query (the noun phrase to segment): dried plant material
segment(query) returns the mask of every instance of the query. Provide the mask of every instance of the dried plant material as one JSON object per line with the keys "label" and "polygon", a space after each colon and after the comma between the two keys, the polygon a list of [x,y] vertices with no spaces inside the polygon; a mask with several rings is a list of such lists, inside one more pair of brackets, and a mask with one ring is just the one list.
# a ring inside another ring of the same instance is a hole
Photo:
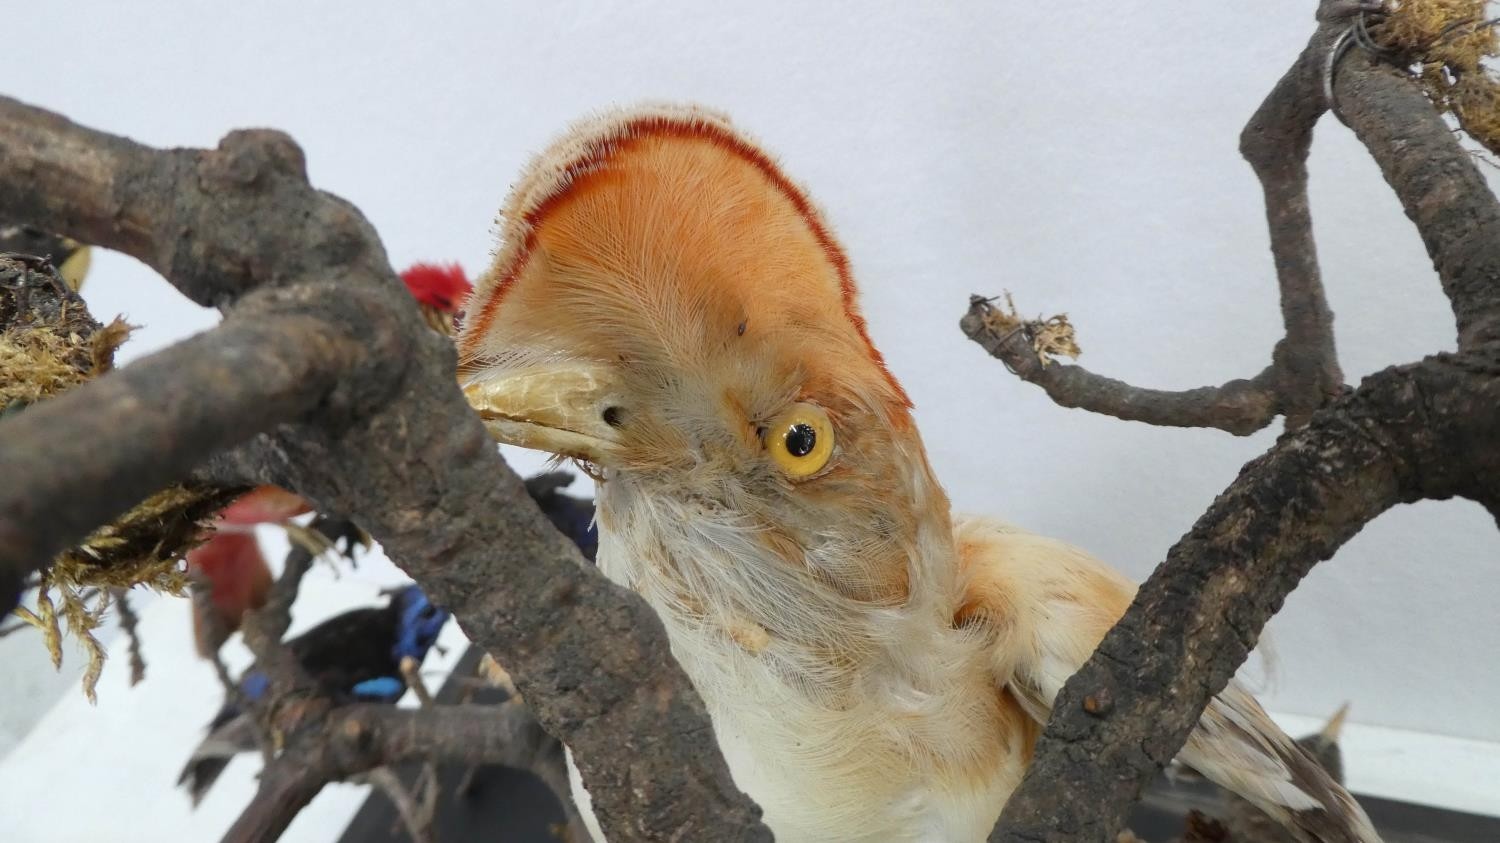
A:
{"label": "dried plant material", "polygon": [[1371,34],[1376,44],[1416,69],[1417,79],[1428,97],[1440,111],[1452,114],[1462,128],[1492,153],[1500,155],[1500,80],[1483,62],[1500,54],[1500,34],[1487,14],[1487,0],[1391,0]]}
{"label": "dried plant material", "polygon": [[985,325],[998,333],[1022,332],[1044,367],[1053,362],[1055,357],[1062,356],[1075,359],[1082,353],[1076,341],[1075,331],[1066,314],[1059,314],[1043,319],[1023,320],[1019,315],[1010,293],[1006,292],[1004,296],[1006,308],[990,307],[985,317]]}
{"label": "dried plant material", "polygon": [[116,606],[122,631],[128,637],[128,652],[131,672],[130,685],[134,686],[144,679],[145,667],[138,630],[139,618],[130,603],[128,589],[111,589],[111,598]]}
{"label": "dried plant material", "polygon": [[[181,595],[187,583],[181,560],[184,553],[199,542],[211,517],[234,497],[234,491],[195,485],[174,485],[155,493],[112,522],[97,529],[76,546],[58,555],[41,578],[35,610],[17,609],[17,615],[39,629],[55,666],[62,663],[62,627],[83,646],[89,661],[83,679],[84,691],[92,702],[105,651],[94,634],[111,604],[110,590],[142,585],[163,592]],[[117,319],[105,326],[95,321],[71,287],[45,261],[16,257],[0,257],[0,416],[26,411],[27,406],[51,398],[113,369],[114,353],[128,337],[132,327]]]}
{"label": "dried plant material", "polygon": [[91,702],[105,654],[102,646],[93,634],[110,608],[109,589],[141,585],[163,593],[182,595],[188,581],[181,562],[182,554],[197,544],[215,513],[234,498],[235,492],[206,487],[172,486],[152,496],[113,522],[98,529],[81,543],[59,555],[43,576],[36,613],[16,610],[26,620],[41,629],[55,666],[61,666],[60,621],[66,621],[68,633],[83,645],[90,661],[84,676],[84,690]]}

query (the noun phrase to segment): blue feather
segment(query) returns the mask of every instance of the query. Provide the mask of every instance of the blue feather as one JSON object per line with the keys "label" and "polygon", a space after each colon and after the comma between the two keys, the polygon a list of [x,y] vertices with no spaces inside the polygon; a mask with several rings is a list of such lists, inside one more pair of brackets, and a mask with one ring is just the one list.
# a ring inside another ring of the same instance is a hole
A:
{"label": "blue feather", "polygon": [[350,690],[356,698],[377,702],[394,702],[404,694],[406,689],[406,683],[401,679],[394,677],[380,677],[359,682]]}
{"label": "blue feather", "polygon": [[395,641],[392,648],[392,655],[398,661],[409,656],[420,663],[434,644],[450,616],[448,611],[434,606],[418,586],[412,585],[397,592],[392,599],[398,610],[398,621]]}
{"label": "blue feather", "polygon": [[240,684],[242,692],[251,700],[259,700],[268,692],[270,685],[268,676],[261,671],[253,671],[243,676]]}

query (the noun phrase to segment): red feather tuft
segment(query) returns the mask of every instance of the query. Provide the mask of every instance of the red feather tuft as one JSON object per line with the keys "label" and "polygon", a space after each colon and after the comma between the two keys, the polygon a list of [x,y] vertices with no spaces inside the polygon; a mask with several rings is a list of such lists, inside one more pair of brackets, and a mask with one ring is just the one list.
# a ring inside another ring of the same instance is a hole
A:
{"label": "red feather tuft", "polygon": [[461,266],[456,263],[446,265],[427,263],[416,263],[400,274],[413,296],[422,304],[440,311],[451,313],[457,310],[472,289],[472,285],[467,278]]}

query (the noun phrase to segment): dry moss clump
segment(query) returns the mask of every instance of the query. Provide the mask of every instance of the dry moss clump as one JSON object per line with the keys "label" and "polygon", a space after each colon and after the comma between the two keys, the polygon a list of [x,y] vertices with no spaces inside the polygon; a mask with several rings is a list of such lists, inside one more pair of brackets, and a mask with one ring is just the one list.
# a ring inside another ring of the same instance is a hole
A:
{"label": "dry moss clump", "polygon": [[1075,331],[1066,314],[1058,314],[1045,319],[1025,320],[1020,317],[1010,293],[1006,291],[1004,295],[1006,308],[991,307],[985,315],[986,327],[1001,334],[1018,331],[1024,335],[1037,355],[1043,368],[1051,363],[1057,355],[1076,359],[1082,352],[1076,341]]}
{"label": "dry moss clump", "polygon": [[1393,54],[1397,60],[1414,68],[1424,92],[1440,111],[1452,114],[1464,130],[1493,154],[1500,155],[1500,82],[1483,62],[1500,53],[1500,35],[1488,13],[1487,0],[1390,0],[1377,24],[1371,27],[1371,36],[1377,45]]}
{"label": "dry moss clump", "polygon": [[[237,491],[190,485],[174,485],[157,492],[111,523],[96,530],[79,545],[58,555],[41,575],[36,611],[20,608],[15,614],[40,629],[54,664],[61,664],[62,623],[90,655],[83,686],[91,701],[105,655],[94,633],[110,605],[110,589],[140,585],[180,595],[188,584],[181,560],[186,551],[199,542],[212,515],[233,499]],[[93,319],[78,296],[46,260],[17,255],[0,255],[0,417],[25,411],[28,406],[60,394],[112,369],[114,352],[130,334],[130,327],[118,319],[104,326]]]}

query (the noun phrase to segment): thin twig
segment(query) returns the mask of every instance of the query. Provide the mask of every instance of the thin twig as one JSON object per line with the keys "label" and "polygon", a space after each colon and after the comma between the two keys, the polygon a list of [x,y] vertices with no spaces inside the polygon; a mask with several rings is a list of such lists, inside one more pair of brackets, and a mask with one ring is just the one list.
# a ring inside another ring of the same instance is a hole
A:
{"label": "thin twig", "polygon": [[408,687],[413,691],[421,706],[430,706],[434,704],[433,698],[420,673],[420,662],[412,656],[404,656],[400,663],[400,669]]}
{"label": "thin twig", "polygon": [[223,843],[267,843],[275,840],[297,814],[329,782],[349,779],[379,767],[438,758],[447,763],[473,764],[490,763],[531,770],[544,733],[524,706],[436,706],[417,710],[369,704],[355,704],[333,709],[316,726],[317,740],[297,740],[264,769],[257,794],[223,838]]}
{"label": "thin twig", "polygon": [[[314,554],[305,546],[293,544],[285,559],[283,570],[271,588],[264,604],[259,608],[245,612],[241,625],[243,640],[254,656],[256,668],[266,675],[270,683],[270,691],[252,708],[264,715],[274,710],[278,699],[294,693],[306,694],[313,693],[316,687],[312,678],[308,676],[295,655],[283,640],[291,621],[291,610],[299,591],[301,582],[314,560]],[[313,523],[313,529],[319,529],[323,521],[319,519]],[[264,723],[265,717],[261,716],[256,719]]]}
{"label": "thin twig", "polygon": [[435,843],[432,828],[435,799],[424,799],[420,805],[390,767],[379,767],[364,775],[367,780],[382,791],[395,807],[402,822],[414,843]]}
{"label": "thin twig", "polygon": [[119,615],[121,631],[128,637],[128,649],[131,674],[130,685],[134,686],[144,679],[146,666],[141,651],[141,645],[138,629],[139,618],[128,600],[128,589],[114,587],[111,591]]}
{"label": "thin twig", "polygon": [[1141,388],[1070,365],[1046,365],[1018,333],[994,330],[988,301],[974,295],[960,325],[965,334],[1007,365],[1019,378],[1041,386],[1058,405],[1161,426],[1218,428],[1241,436],[1260,430],[1281,414],[1292,431],[1307,423],[1313,413],[1346,390],[1333,337],[1333,319],[1322,285],[1308,204],[1306,160],[1311,145],[1312,129],[1327,106],[1324,85],[1332,92],[1332,70],[1347,40],[1338,34],[1348,32],[1347,15],[1361,15],[1364,3],[1340,3],[1324,9],[1323,23],[1307,48],[1250,119],[1240,137],[1240,148],[1262,185],[1286,335],[1273,349],[1271,365],[1252,378],[1232,380],[1222,385],[1175,392]]}
{"label": "thin twig", "polygon": [[1277,416],[1279,404],[1270,384],[1269,370],[1250,380],[1236,380],[1217,387],[1204,387],[1183,391],[1168,391],[1140,388],[1089,371],[1080,366],[1053,362],[1045,364],[1021,330],[998,331],[989,317],[993,309],[988,299],[974,295],[960,325],[966,335],[1003,363],[1022,380],[1038,385],[1060,406],[1083,409],[1123,419],[1164,426],[1217,428],[1238,435],[1248,435],[1266,426]]}

